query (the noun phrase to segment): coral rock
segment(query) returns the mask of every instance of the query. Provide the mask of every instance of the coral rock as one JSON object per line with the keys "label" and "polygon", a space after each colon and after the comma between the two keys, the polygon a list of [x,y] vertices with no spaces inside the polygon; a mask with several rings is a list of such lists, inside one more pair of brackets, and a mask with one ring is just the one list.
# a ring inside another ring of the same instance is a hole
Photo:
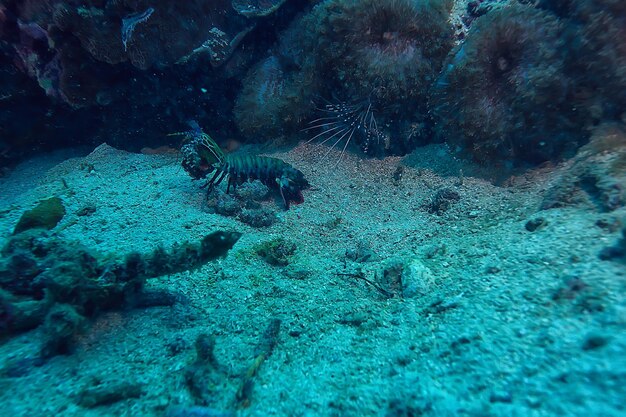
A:
{"label": "coral rock", "polygon": [[586,118],[571,103],[572,82],[566,75],[564,54],[566,47],[562,27],[557,18],[548,12],[514,2],[505,7],[494,9],[474,22],[466,39],[452,54],[434,89],[433,109],[437,119],[437,136],[482,162],[506,161],[516,165],[541,162],[573,154],[577,146],[585,142],[588,137],[582,126]]}

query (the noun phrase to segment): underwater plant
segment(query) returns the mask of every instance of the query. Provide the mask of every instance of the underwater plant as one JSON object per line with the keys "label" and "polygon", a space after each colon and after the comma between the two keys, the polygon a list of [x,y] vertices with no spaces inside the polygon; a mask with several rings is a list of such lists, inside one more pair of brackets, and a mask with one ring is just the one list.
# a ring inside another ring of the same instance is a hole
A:
{"label": "underwater plant", "polygon": [[436,132],[439,138],[470,154],[478,161],[504,160],[516,165],[526,162],[537,163],[573,153],[577,146],[586,140],[587,134],[583,127],[582,111],[574,106],[570,97],[571,81],[566,77],[564,56],[567,46],[562,36],[562,28],[557,18],[549,12],[517,3],[512,3],[479,17],[473,24],[464,43],[453,51],[445,69],[434,87],[432,107],[436,117]]}

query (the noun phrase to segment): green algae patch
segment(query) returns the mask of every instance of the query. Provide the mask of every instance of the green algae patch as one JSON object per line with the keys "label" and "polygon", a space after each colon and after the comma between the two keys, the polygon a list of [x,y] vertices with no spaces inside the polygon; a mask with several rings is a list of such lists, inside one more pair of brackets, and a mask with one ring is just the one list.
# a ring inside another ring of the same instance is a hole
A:
{"label": "green algae patch", "polygon": [[291,258],[294,254],[296,250],[296,245],[293,243],[282,238],[272,240],[256,245],[254,248],[255,253],[259,256],[266,262],[271,265],[278,266],[287,266],[290,262]]}
{"label": "green algae patch", "polygon": [[53,197],[40,201],[34,208],[23,213],[20,219],[14,229],[13,235],[15,235],[30,229],[43,229],[52,230],[62,219],[66,212],[65,208],[61,199],[57,197]]}

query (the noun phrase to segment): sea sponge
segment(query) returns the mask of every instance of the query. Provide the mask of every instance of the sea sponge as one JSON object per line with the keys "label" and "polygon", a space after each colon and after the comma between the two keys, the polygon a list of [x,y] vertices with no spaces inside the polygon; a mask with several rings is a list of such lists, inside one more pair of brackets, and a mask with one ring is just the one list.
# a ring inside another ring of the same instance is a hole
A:
{"label": "sea sponge", "polygon": [[566,41],[562,36],[562,26],[554,15],[546,11],[516,3],[512,3],[504,7],[496,9],[477,19],[472,26],[466,41],[453,51],[445,69],[434,88],[432,108],[436,116],[438,136],[480,161],[504,160],[514,165],[537,163],[574,153],[577,146],[586,140],[587,134],[583,127],[585,118],[582,111],[574,106],[570,96],[572,84],[565,72]]}

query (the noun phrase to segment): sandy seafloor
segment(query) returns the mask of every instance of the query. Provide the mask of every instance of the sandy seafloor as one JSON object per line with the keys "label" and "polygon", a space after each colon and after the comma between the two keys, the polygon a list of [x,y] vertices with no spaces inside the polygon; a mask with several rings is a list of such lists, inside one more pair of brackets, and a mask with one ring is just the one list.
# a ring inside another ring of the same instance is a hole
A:
{"label": "sandy seafloor", "polygon": [[[181,169],[176,155],[131,154],[102,145],[88,156],[65,159],[62,154],[40,157],[24,162],[0,182],[0,240],[8,239],[21,213],[42,198],[57,194],[65,203],[67,214],[54,232],[63,239],[76,240],[102,253],[121,256],[132,249],[147,252],[159,245],[198,239],[216,229],[238,230],[244,235],[225,259],[212,262],[198,270],[149,280],[148,288],[164,288],[184,294],[189,301],[172,306],[102,313],[80,335],[74,354],[55,357],[20,377],[0,379],[1,416],[161,416],[171,404],[193,405],[195,401],[184,381],[184,368],[195,359],[194,341],[200,332],[216,336],[215,357],[228,375],[210,407],[231,411],[238,384],[253,360],[258,340],[272,317],[283,320],[277,346],[258,371],[249,408],[235,410],[239,416],[614,416],[626,414],[626,269],[623,264],[598,259],[599,250],[616,242],[619,234],[596,226],[598,220],[614,221],[625,212],[601,213],[588,206],[538,210],[543,194],[566,164],[522,172],[497,185],[473,176],[439,144],[423,148],[404,158],[364,159],[349,153],[337,164],[339,149],[323,159],[324,150],[305,144],[275,155],[301,169],[314,187],[304,192],[305,202],[284,212],[275,206],[281,220],[269,228],[255,229],[234,219],[207,212],[200,187]],[[414,262],[420,272],[420,293],[412,298],[386,298],[364,282],[339,273],[353,273],[360,267],[370,279],[395,257]],[[86,409],[77,404],[77,396],[88,387],[125,380],[143,384],[142,397]],[[281,236],[291,239],[298,247],[290,266],[269,266],[252,251],[253,245]],[[40,330],[33,330],[0,344],[0,364],[38,354]],[[428,213],[422,206],[443,186],[457,191],[462,199],[441,215]],[[587,284],[583,292],[555,301],[554,295],[575,277]],[[346,258],[345,253],[362,245],[377,255],[369,262],[357,263]],[[525,223],[541,216],[548,226],[534,232],[526,231]],[[97,210],[87,217],[76,212],[90,204]],[[392,178],[399,165],[405,168],[400,182]],[[605,341],[597,347],[589,339]]]}

